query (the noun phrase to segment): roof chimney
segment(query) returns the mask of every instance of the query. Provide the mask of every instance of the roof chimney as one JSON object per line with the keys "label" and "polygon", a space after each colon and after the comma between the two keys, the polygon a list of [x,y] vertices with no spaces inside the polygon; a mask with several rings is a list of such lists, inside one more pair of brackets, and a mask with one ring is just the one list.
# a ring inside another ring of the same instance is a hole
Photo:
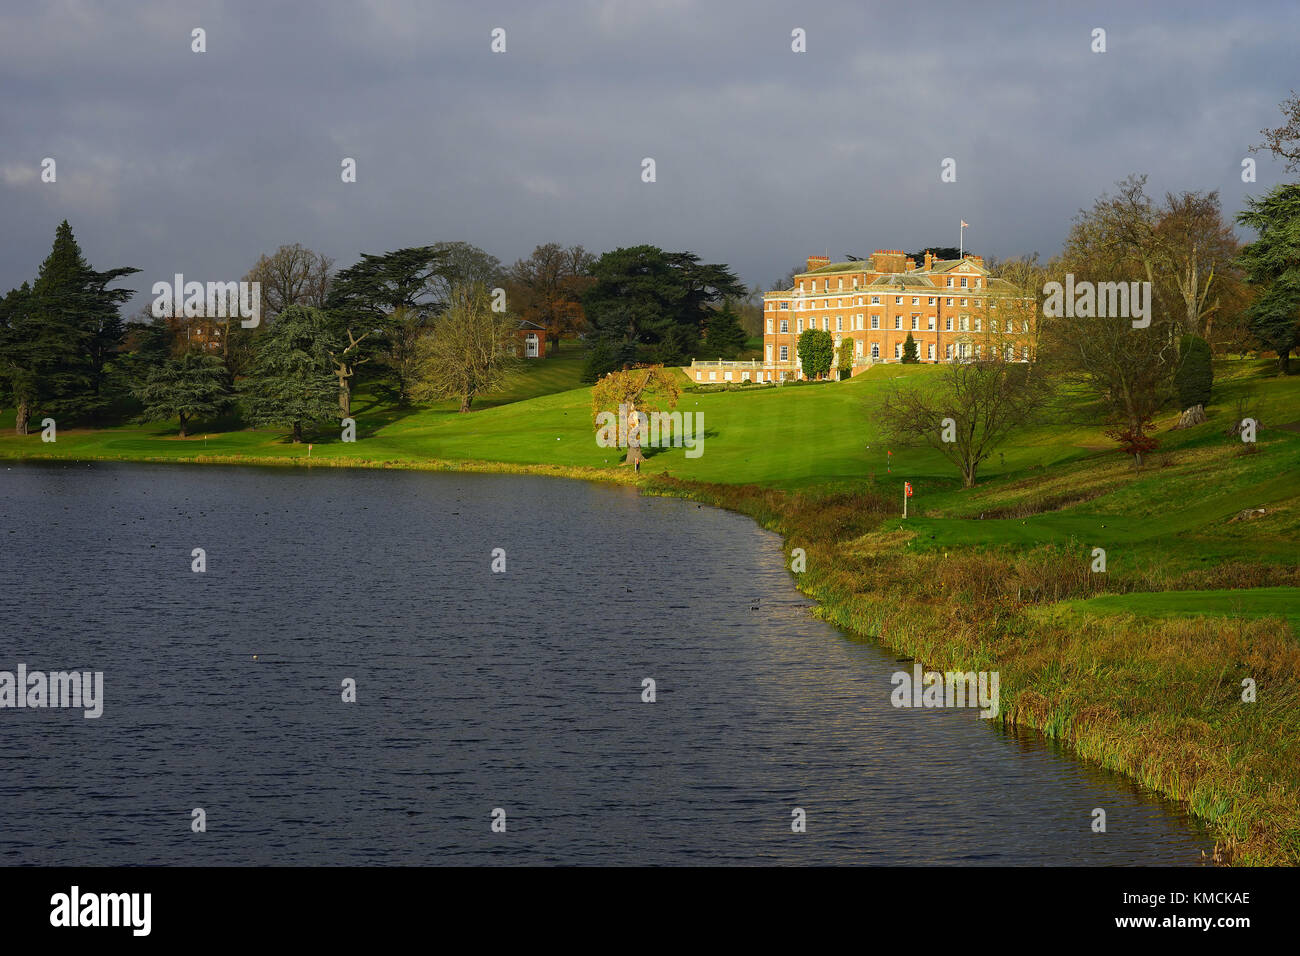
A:
{"label": "roof chimney", "polygon": [[808,256],[807,261],[807,271],[810,272],[822,267],[828,265],[830,261],[828,257],[824,256]]}
{"label": "roof chimney", "polygon": [[906,255],[900,250],[878,250],[872,254],[872,267],[874,271],[881,273],[900,273],[905,271]]}
{"label": "roof chimney", "polygon": [[906,262],[906,267],[907,271],[914,271],[916,267],[915,260],[911,257],[907,257]]}
{"label": "roof chimney", "polygon": [[924,271],[930,271],[935,260],[931,251],[927,250],[925,254],[924,263]]}

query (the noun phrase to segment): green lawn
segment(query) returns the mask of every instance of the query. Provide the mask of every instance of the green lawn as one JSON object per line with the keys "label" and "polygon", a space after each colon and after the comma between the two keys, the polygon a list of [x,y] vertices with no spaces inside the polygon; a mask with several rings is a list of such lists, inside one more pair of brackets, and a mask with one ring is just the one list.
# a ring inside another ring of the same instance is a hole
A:
{"label": "green lawn", "polygon": [[[646,470],[699,481],[767,485],[787,489],[872,481],[890,493],[908,479],[914,488],[912,527],[935,547],[1000,542],[1019,544],[1062,538],[1124,542],[1195,531],[1245,506],[1287,497],[1291,471],[1300,461],[1300,434],[1266,426],[1300,419],[1300,378],[1281,380],[1260,374],[1261,363],[1236,363],[1224,392],[1242,389],[1249,380],[1270,412],[1260,439],[1269,453],[1252,459],[1230,457],[1235,448],[1218,435],[1229,408],[1210,408],[1214,420],[1198,429],[1161,435],[1171,455],[1188,459],[1189,466],[1160,467],[1161,451],[1143,473],[1135,476],[1102,434],[1093,412],[1076,403],[1051,422],[1023,430],[982,466],[978,488],[962,491],[952,465],[930,448],[888,448],[872,425],[871,408],[891,379],[928,378],[941,372],[937,366],[882,365],[849,381],[805,386],[682,394],[677,410],[703,415],[703,455],[688,459],[683,448],[652,450]],[[312,435],[312,457],[418,462],[423,459],[465,459],[587,467],[615,467],[621,454],[595,445],[588,388],[580,384],[583,355],[578,343],[566,342],[558,356],[528,363],[501,392],[477,401],[471,414],[459,415],[453,401],[428,408],[395,408],[362,389],[355,397],[353,414],[358,423],[358,442],[345,445],[333,430]],[[201,423],[182,441],[169,424],[130,424],[101,430],[60,429],[57,444],[43,444],[37,432],[22,439],[12,434],[12,409],[0,417],[0,456],[185,458],[200,455],[250,455],[274,458],[307,457],[307,448],[286,442],[284,432],[263,430],[213,431]],[[971,521],[934,520],[970,517],[1026,499],[1025,482],[1038,489],[1056,482],[1065,494],[1076,474],[1104,483],[1106,495],[1093,502],[1025,520]],[[1199,443],[1222,457],[1211,469],[1191,465]],[[1197,509],[1184,508],[1190,493],[1196,497]]]}
{"label": "green lawn", "polygon": [[1146,617],[1173,617],[1218,616],[1232,618],[1280,617],[1288,621],[1294,633],[1300,634],[1300,587],[1263,587],[1247,589],[1108,594],[1084,600],[1063,602],[1054,608],[1068,611],[1113,614],[1123,613]]}
{"label": "green lawn", "polygon": [[[890,378],[935,375],[933,366],[885,366],[846,382],[701,394],[683,392],[677,410],[703,414],[703,455],[687,459],[684,448],[651,449],[647,470],[695,481],[763,484],[792,490],[832,482],[888,481],[886,449],[871,426],[870,407]],[[466,459],[592,467],[617,466],[622,452],[597,447],[591,419],[589,387],[579,386],[582,355],[574,351],[531,364],[502,393],[477,401],[471,414],[457,414],[455,402],[421,409],[396,409],[361,390],[353,401],[359,441],[345,445],[333,431],[311,436],[313,458],[343,457],[376,460]],[[307,456],[307,448],[286,442],[283,432],[247,430],[211,433],[201,424],[183,441],[169,424],[129,425],[100,430],[60,429],[56,444],[42,444],[38,433],[21,439],[11,434],[12,414],[0,420],[0,456],[184,458],[199,455],[252,455],[276,458]],[[1071,443],[1074,432],[1044,432],[1029,445],[1007,449],[1004,460],[990,466],[989,475],[1060,461],[1083,453]],[[894,448],[892,479],[951,486],[951,469],[936,451]]]}

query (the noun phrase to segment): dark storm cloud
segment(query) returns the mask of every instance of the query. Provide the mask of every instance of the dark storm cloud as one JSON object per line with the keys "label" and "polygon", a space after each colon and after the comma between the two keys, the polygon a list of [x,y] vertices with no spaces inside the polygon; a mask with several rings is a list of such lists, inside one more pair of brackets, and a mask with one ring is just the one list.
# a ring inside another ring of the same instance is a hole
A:
{"label": "dark storm cloud", "polygon": [[[32,277],[61,218],[68,218],[94,266],[140,266],[137,290],[179,271],[199,280],[239,278],[260,253],[295,240],[350,264],[362,252],[457,238],[477,243],[509,263],[542,242],[581,243],[596,251],[642,242],[692,250],[764,286],[808,254],[956,243],[959,218],[969,221],[968,246],[989,255],[1058,251],[1072,215],[1128,172],[1147,172],[1152,190],[1219,188],[1229,213],[1282,176],[1280,165],[1261,154],[1257,186],[1240,183],[1240,162],[1292,87],[1300,14],[1296,4],[1083,4],[642,2],[600,3],[44,3],[0,11],[0,290]],[[38,164],[48,155],[58,162],[58,183],[41,184]],[[342,157],[358,160],[358,183],[340,182]],[[507,54],[488,51],[493,27],[507,30]],[[1106,28],[1108,53],[1090,53],[1092,28]],[[206,29],[208,53],[190,52],[192,28]],[[957,183],[939,182],[944,157],[957,160]],[[658,182],[641,183],[641,159],[656,159]],[[808,53],[791,53],[790,32],[807,30]]]}

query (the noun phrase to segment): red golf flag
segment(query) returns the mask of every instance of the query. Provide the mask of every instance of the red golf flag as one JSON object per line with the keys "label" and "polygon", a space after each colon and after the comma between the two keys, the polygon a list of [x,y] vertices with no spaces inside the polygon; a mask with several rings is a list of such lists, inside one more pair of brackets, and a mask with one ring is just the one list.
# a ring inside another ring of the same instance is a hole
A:
{"label": "red golf flag", "polygon": [[905,482],[905,496],[910,497],[914,494],[910,482]]}

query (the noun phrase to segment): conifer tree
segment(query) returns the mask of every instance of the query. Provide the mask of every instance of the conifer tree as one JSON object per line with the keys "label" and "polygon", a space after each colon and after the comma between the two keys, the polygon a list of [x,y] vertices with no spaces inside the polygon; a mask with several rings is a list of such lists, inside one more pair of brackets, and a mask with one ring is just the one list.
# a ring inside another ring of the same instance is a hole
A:
{"label": "conifer tree", "polygon": [[259,343],[259,350],[247,380],[241,384],[246,420],[255,427],[286,426],[291,428],[293,443],[302,443],[304,427],[338,416],[338,385],[329,353],[337,350],[337,344],[330,336],[326,317],[320,309],[293,304],[282,312]]}
{"label": "conifer tree", "polygon": [[1174,384],[1179,396],[1179,404],[1184,409],[1207,405],[1211,399],[1213,380],[1212,357],[1210,347],[1203,338],[1185,334],[1180,341],[1180,362],[1174,377]]}
{"label": "conifer tree", "polygon": [[1245,247],[1239,257],[1250,283],[1258,293],[1248,311],[1251,332],[1264,348],[1277,352],[1279,375],[1288,373],[1291,352],[1300,346],[1300,184],[1286,184],[1274,188],[1262,198],[1246,198],[1247,209],[1237,216],[1237,222],[1256,229],[1260,238]]}
{"label": "conifer tree", "polygon": [[106,386],[109,364],[126,331],[117,308],[131,297],[132,290],[107,288],[111,282],[140,270],[124,267],[103,272],[94,271],[86,261],[66,219],[58,226],[53,246],[30,290],[25,286],[6,297],[0,337],[0,364],[19,413],[15,424],[19,434],[26,434],[28,420],[35,414],[77,419],[102,409],[111,399]]}
{"label": "conifer tree", "polygon": [[36,327],[30,312],[31,289],[25,281],[20,288],[12,290],[0,301],[0,395],[6,405],[11,404],[16,408],[15,431],[17,435],[28,435],[28,425],[37,396],[36,364],[32,345],[36,338]]}
{"label": "conifer tree", "polygon": [[728,360],[733,359],[745,347],[746,336],[731,302],[727,300],[718,308],[711,311],[705,320],[705,331],[702,357]]}
{"label": "conifer tree", "polygon": [[167,359],[148,376],[144,384],[135,393],[145,406],[141,416],[146,422],[179,418],[179,437],[187,438],[187,427],[194,419],[215,417],[229,405],[232,399],[226,367],[219,356],[192,350],[177,359]]}
{"label": "conifer tree", "polygon": [[904,363],[917,363],[919,359],[919,354],[918,345],[910,331],[909,331],[906,337],[903,347],[901,361]]}

